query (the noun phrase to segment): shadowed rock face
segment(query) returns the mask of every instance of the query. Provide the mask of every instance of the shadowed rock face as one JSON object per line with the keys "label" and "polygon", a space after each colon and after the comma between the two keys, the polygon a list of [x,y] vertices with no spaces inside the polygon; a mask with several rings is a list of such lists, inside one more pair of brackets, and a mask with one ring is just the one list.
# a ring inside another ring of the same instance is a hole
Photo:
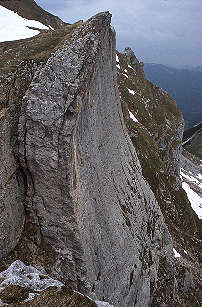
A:
{"label": "shadowed rock face", "polygon": [[36,74],[25,96],[19,127],[20,135],[20,161],[28,177],[26,209],[29,213],[29,219],[39,227],[41,236],[57,251],[58,257],[53,269],[53,275],[70,283],[76,288],[93,290],[99,298],[106,299],[121,306],[139,306],[148,305],[150,298],[150,280],[156,281],[159,257],[162,253],[171,255],[172,242],[158,205],[150,188],[142,176],[140,164],[124,124],[116,81],[115,54],[115,33],[110,27],[110,13],[103,13],[97,15],[76,30],[71,39],[50,58],[44,68]]}
{"label": "shadowed rock face", "polygon": [[18,241],[22,232],[24,224],[24,207],[25,189],[22,175],[19,166],[16,162],[13,152],[13,147],[16,140],[16,132],[17,126],[20,110],[14,107],[8,108],[3,108],[0,112],[0,182],[0,259],[5,256],[14,248]]}

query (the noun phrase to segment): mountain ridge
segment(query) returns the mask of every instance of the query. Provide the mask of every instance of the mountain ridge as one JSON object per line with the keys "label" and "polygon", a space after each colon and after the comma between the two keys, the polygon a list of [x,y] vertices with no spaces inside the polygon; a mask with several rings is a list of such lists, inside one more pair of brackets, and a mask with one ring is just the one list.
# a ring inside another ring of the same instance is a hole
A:
{"label": "mountain ridge", "polygon": [[[180,175],[183,125],[183,119],[172,97],[146,79],[142,68],[143,64],[138,61],[131,49],[127,48],[123,54],[116,52],[115,31],[110,27],[111,13],[103,12],[92,17],[85,23],[80,23],[44,33],[27,40],[28,46],[27,51],[32,50],[35,42],[41,42],[58,33],[60,40],[42,54],[37,50],[19,55],[21,48],[20,41],[9,47],[13,53],[11,65],[5,63],[1,73],[1,87],[0,104],[2,108],[0,118],[1,162],[0,166],[1,190],[0,207],[2,211],[0,235],[1,272],[16,260],[45,269],[47,273],[84,294],[104,300],[121,307],[130,306],[186,305],[198,305],[198,273],[199,269],[198,250],[200,223],[181,185]],[[33,305],[42,299],[42,305],[50,293],[46,292],[33,300]],[[7,59],[7,47],[3,43],[2,58]],[[200,167],[192,167],[197,177]],[[64,293],[56,293],[63,298]],[[184,177],[188,177],[186,170]]]}

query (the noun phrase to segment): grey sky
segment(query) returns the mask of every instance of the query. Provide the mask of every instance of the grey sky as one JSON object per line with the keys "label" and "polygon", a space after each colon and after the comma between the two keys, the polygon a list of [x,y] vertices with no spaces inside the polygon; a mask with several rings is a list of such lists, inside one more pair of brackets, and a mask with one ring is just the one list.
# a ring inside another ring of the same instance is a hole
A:
{"label": "grey sky", "polygon": [[202,66],[202,35],[201,31],[202,9],[202,0],[106,0],[35,0],[39,5],[50,12],[58,16],[63,20],[70,23],[76,22],[81,19],[85,20],[99,12],[104,11],[110,11],[113,15],[112,20],[112,24],[115,28],[117,35],[117,49],[121,51],[126,47],[131,47],[139,59],[145,62],[159,63],[173,65],[183,65]]}

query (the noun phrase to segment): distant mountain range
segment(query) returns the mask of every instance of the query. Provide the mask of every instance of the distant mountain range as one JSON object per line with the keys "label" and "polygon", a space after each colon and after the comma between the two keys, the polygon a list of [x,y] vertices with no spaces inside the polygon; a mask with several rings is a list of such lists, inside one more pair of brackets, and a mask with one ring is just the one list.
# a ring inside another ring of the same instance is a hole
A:
{"label": "distant mountain range", "polygon": [[160,64],[146,63],[144,65],[144,70],[147,78],[158,86],[162,88],[172,95],[176,101],[177,104],[182,113],[185,120],[185,129],[188,129],[201,122],[202,116],[202,67],[174,68]]}

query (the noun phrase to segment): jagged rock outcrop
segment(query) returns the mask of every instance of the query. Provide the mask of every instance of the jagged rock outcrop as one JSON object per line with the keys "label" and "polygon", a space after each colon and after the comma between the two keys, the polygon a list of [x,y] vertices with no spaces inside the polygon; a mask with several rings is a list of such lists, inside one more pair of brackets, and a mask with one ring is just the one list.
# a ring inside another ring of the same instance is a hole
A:
{"label": "jagged rock outcrop", "polygon": [[160,254],[171,256],[172,242],[158,205],[152,192],[142,176],[138,159],[125,127],[119,101],[119,94],[116,84],[115,51],[115,37],[114,30],[110,28],[110,13],[104,13],[96,16],[77,29],[72,36],[36,73],[22,102],[22,111],[19,126],[19,159],[26,181],[26,210],[28,221],[38,229],[37,235],[33,237],[34,244],[39,246],[42,240],[51,244],[55,252],[55,261],[52,267],[52,274],[83,291],[89,288],[99,297],[118,304],[132,306],[136,301],[136,306],[148,304],[150,299],[150,278],[155,284]]}
{"label": "jagged rock outcrop", "polygon": [[[14,229],[5,228],[4,239],[7,235],[11,243],[0,247],[5,250],[1,257],[5,256],[17,243],[25,221],[25,227],[19,242],[14,251],[1,264],[2,268],[17,257],[29,264],[44,266],[49,274],[71,286],[75,289],[119,306],[155,306],[168,304],[175,306],[188,301],[186,294],[196,286],[192,273],[183,262],[180,273],[173,254],[173,241],[166,225],[166,221],[172,234],[179,216],[178,211],[181,202],[187,201],[186,196],[174,206],[179,188],[178,179],[178,152],[180,145],[180,133],[176,136],[167,132],[169,141],[165,141],[165,117],[161,119],[160,130],[156,129],[158,121],[155,117],[158,109],[162,118],[171,107],[167,123],[171,130],[177,131],[182,120],[174,104],[169,104],[166,94],[151,90],[145,81],[137,59],[131,63],[129,69],[138,75],[138,68],[141,73],[136,80],[137,84],[144,84],[144,94],[148,91],[148,97],[160,100],[157,106],[144,101],[140,113],[143,123],[139,130],[129,120],[128,109],[136,115],[132,104],[124,103],[124,94],[119,83],[126,126],[125,127],[117,84],[115,31],[110,27],[111,14],[106,12],[94,16],[85,23],[73,26],[42,58],[40,51],[31,61],[29,56],[24,63],[20,63],[20,58],[15,57],[11,81],[17,69],[30,65],[30,72],[21,92],[13,96],[12,86],[5,86],[9,75],[3,66],[2,82],[7,90],[7,99],[2,110],[2,125],[6,124],[12,104],[15,111],[9,119],[6,129],[9,137],[4,137],[3,141],[11,153],[3,159],[9,167],[9,177],[13,170],[17,176],[15,180],[16,192],[12,186],[12,195],[19,195],[20,202],[17,198],[2,207],[11,212],[6,221],[2,220],[1,225],[12,224]],[[137,144],[148,146],[146,162],[154,162],[151,158],[155,157],[155,168],[144,166],[144,149]],[[188,243],[193,232],[197,231],[195,216],[184,225],[194,225],[189,234]],[[160,193],[167,193],[166,182],[170,178],[169,188],[175,192],[170,191],[164,203]],[[46,39],[50,33],[26,41],[31,44],[37,40]],[[151,130],[144,127],[144,122],[151,124]],[[149,171],[157,180],[152,184]],[[169,218],[175,216],[170,226]],[[179,120],[175,126],[174,121],[176,116]],[[174,242],[179,239],[179,230]],[[174,148],[168,153],[171,144]],[[191,246],[190,251],[196,257]],[[123,65],[128,65],[123,58]],[[9,200],[9,192],[5,195]],[[18,208],[17,213],[12,207]],[[153,188],[157,182],[157,189]]]}
{"label": "jagged rock outcrop", "polygon": [[151,190],[142,176],[140,164],[124,125],[116,82],[115,56],[116,50],[114,30],[110,28],[110,13],[103,13],[96,16],[75,31],[71,39],[50,58],[43,69],[36,74],[24,98],[22,115],[20,122],[20,160],[28,178],[26,209],[32,222],[38,225],[41,235],[55,250],[57,255],[53,270],[57,277],[67,281],[80,289],[89,288],[99,296],[121,306],[132,306],[136,300],[136,306],[149,304],[150,278],[155,283],[160,255],[166,253],[171,257],[172,242],[157,203]]}

